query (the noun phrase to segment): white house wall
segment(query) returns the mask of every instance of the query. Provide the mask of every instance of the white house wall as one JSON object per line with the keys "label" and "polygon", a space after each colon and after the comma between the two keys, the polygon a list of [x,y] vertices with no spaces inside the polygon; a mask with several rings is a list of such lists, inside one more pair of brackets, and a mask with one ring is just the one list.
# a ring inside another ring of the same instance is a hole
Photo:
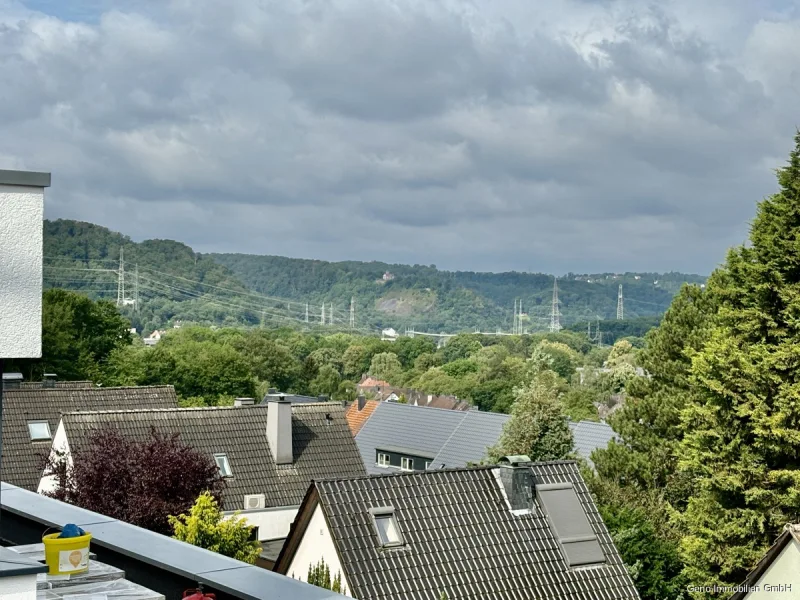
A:
{"label": "white house wall", "polygon": [[[249,525],[258,527],[258,541],[264,541],[278,539],[288,537],[291,525],[294,520],[299,508],[297,505],[291,507],[269,508],[261,510],[246,510],[240,511],[239,517],[245,519]],[[227,512],[225,516],[230,517],[235,513]]]}
{"label": "white house wall", "polygon": [[315,566],[322,558],[330,569],[332,580],[337,573],[341,573],[346,596],[352,597],[349,586],[346,581],[332,538],[320,506],[318,504],[287,572],[287,576],[306,581],[310,564]]}
{"label": "white house wall", "polygon": [[0,185],[0,280],[0,358],[41,358],[43,243],[43,210],[44,194],[42,188],[20,186]]}
{"label": "white house wall", "polygon": [[[57,452],[63,452],[70,468],[72,467],[72,459],[63,421],[60,421],[53,439],[50,457],[54,458]],[[56,476],[52,475],[45,477],[43,471],[37,491],[38,493],[51,492],[55,490],[57,486],[57,480]]]}
{"label": "white house wall", "polygon": [[[793,539],[786,546],[755,585],[756,590],[746,595],[747,600],[778,600],[783,598],[787,600],[800,598],[800,543]],[[790,584],[791,588],[780,588],[781,585],[786,586]]]}
{"label": "white house wall", "polygon": [[37,596],[37,576],[34,574],[0,578],[0,597],[3,600],[36,600]]}

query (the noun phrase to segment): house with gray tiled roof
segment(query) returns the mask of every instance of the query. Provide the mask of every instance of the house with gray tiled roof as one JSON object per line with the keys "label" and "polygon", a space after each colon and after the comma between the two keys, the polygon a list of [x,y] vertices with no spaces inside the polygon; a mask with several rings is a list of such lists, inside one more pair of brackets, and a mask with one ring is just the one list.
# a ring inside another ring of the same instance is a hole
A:
{"label": "house with gray tiled roof", "polygon": [[[380,474],[390,470],[417,470],[461,467],[481,462],[486,456],[488,448],[496,444],[510,415],[477,411],[458,411],[382,402],[370,407],[371,413],[358,430],[355,439],[367,472],[371,474]],[[596,448],[605,448],[615,434],[610,426],[604,423],[582,421],[571,423],[577,454],[591,465],[590,455]]]}
{"label": "house with gray tiled roof", "polygon": [[362,600],[438,600],[444,592],[449,600],[509,600],[513,599],[570,600],[638,600],[639,596],[574,461],[531,463],[524,457],[511,457],[502,465],[315,481],[306,495],[274,569],[281,574],[305,579],[310,565],[324,559],[333,577],[339,574],[348,596]]}
{"label": "house with gray tiled roof", "polygon": [[64,382],[53,387],[26,386],[13,389],[5,388],[3,394],[2,451],[2,481],[35,492],[41,478],[44,455],[48,454],[62,413],[77,411],[146,408],[177,408],[177,398],[173,386],[118,387],[114,388],[88,387],[83,383]]}
{"label": "house with gray tiled roof", "polygon": [[[64,414],[55,432],[52,450],[65,452],[67,459],[89,447],[93,432],[113,428],[129,439],[148,440],[153,428],[163,434],[179,434],[181,441],[215,460],[227,482],[222,509],[230,514],[238,510],[256,530],[257,538],[273,549],[276,556],[311,480],[329,477],[349,477],[366,474],[345,417],[345,408],[339,403],[292,403],[288,401],[273,401],[265,404],[224,407],[78,412]],[[41,479],[39,491],[51,490],[54,484],[53,476]]]}

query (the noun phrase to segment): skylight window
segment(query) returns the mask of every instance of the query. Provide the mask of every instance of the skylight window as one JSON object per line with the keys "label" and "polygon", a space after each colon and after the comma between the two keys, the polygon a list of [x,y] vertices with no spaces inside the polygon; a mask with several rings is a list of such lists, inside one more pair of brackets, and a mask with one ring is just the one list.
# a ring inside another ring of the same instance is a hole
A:
{"label": "skylight window", "polygon": [[394,509],[389,507],[378,508],[370,509],[373,519],[376,532],[381,546],[386,547],[399,546],[403,545],[403,541],[394,513]]}
{"label": "skylight window", "polygon": [[536,492],[552,529],[561,547],[568,566],[572,567],[602,564],[606,562],[605,556],[603,551],[578,497],[572,483],[557,483],[536,485]]}
{"label": "skylight window", "polygon": [[42,441],[51,440],[52,437],[48,421],[32,421],[28,423],[29,433],[32,441]]}
{"label": "skylight window", "polygon": [[215,454],[214,457],[219,470],[222,477],[231,477],[232,473],[228,459],[226,454]]}

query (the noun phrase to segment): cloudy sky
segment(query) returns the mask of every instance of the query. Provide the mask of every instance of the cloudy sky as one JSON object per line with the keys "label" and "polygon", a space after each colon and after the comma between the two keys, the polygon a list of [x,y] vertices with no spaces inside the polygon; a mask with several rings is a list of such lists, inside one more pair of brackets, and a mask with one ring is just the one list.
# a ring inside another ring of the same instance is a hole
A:
{"label": "cloudy sky", "polygon": [[565,273],[630,270],[708,272],[723,259],[726,247],[744,241],[757,201],[775,190],[774,168],[785,162],[800,115],[800,0],[666,0],[651,4],[634,0],[179,0],[0,0],[0,167],[53,171],[53,185],[47,195],[46,216],[88,220],[139,238],[172,238],[199,250],[431,264],[450,269]]}

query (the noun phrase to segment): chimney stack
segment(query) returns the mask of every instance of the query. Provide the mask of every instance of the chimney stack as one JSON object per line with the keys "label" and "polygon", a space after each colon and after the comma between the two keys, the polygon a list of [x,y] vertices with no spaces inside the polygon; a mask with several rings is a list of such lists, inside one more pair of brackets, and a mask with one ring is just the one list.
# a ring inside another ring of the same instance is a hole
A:
{"label": "chimney stack", "polygon": [[501,459],[498,470],[499,477],[512,510],[531,510],[533,506],[533,475],[530,468],[531,459],[527,456],[508,456]]}
{"label": "chimney stack", "polygon": [[50,374],[46,373],[43,375],[42,388],[54,388],[57,377],[57,374]]}
{"label": "chimney stack", "polygon": [[20,373],[2,373],[2,385],[3,389],[18,389],[21,387],[21,383],[23,379],[23,375]]}
{"label": "chimney stack", "polygon": [[253,398],[236,398],[234,402],[234,407],[250,406],[254,405],[255,401]]}
{"label": "chimney stack", "polygon": [[363,394],[359,394],[357,399],[358,405],[358,410],[359,412],[363,410],[365,406],[366,402],[366,398]]}
{"label": "chimney stack", "polygon": [[266,433],[269,447],[276,465],[292,464],[293,460],[292,421],[292,403],[285,400],[273,400],[267,403],[267,429]]}

